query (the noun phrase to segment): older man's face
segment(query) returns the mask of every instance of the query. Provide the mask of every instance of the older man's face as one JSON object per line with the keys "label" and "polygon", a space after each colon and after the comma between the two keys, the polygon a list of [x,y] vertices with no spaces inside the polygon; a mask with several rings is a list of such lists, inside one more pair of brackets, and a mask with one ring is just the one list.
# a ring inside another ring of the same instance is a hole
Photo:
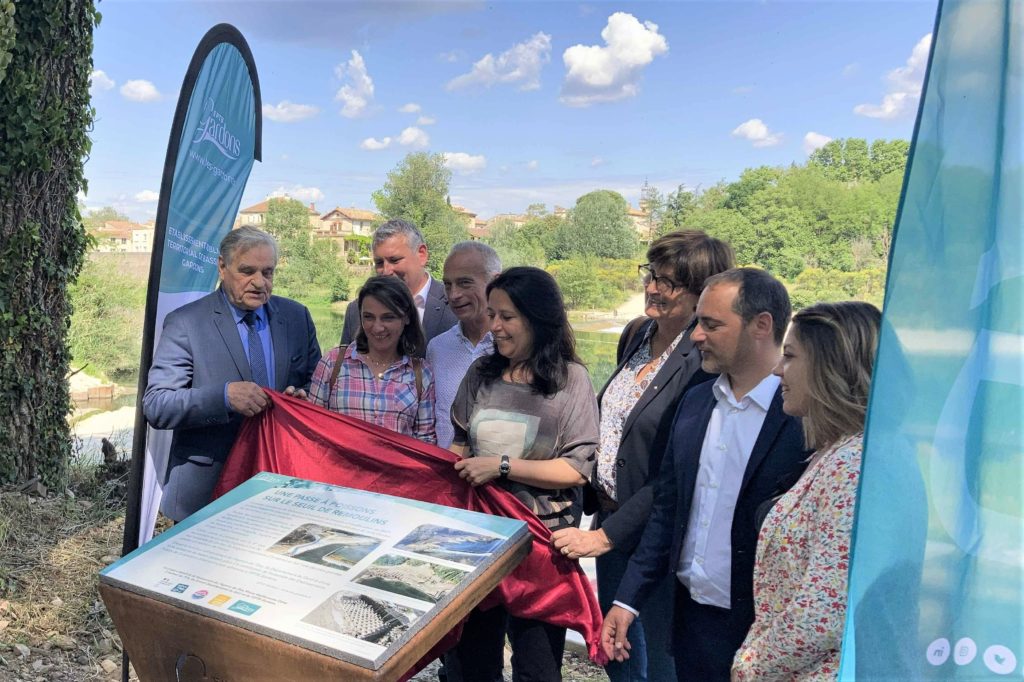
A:
{"label": "older man's face", "polygon": [[454,254],[446,260],[443,272],[443,281],[450,308],[461,322],[483,322],[487,316],[487,299],[486,288],[490,278],[485,271],[484,260],[479,254],[467,251]]}
{"label": "older man's face", "polygon": [[272,290],[272,282],[276,267],[276,256],[273,248],[265,244],[260,244],[244,251],[237,251],[230,256],[230,262],[225,262],[223,258],[218,257],[218,269],[224,291],[230,303],[239,309],[248,311],[257,309],[268,301]]}
{"label": "older man's face", "polygon": [[428,258],[428,252],[425,245],[420,245],[418,249],[414,250],[410,247],[407,236],[399,234],[388,238],[379,243],[373,250],[373,256],[374,266],[377,274],[387,276],[393,275],[405,282],[408,288],[415,294],[423,285],[427,274],[425,268]]}

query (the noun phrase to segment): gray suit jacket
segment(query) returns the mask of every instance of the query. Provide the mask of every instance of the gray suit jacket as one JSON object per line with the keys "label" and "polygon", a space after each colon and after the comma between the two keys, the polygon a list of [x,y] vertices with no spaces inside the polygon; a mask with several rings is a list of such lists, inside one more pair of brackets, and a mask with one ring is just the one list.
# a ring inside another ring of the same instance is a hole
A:
{"label": "gray suit jacket", "polygon": [[[444,285],[438,280],[431,278],[422,325],[425,337],[425,343],[423,348],[417,350],[416,356],[421,358],[425,357],[426,347],[430,340],[448,330],[457,323],[458,319],[450,309],[444,290]],[[353,299],[346,308],[340,345],[348,345],[353,343],[359,323],[358,299]]]}
{"label": "gray suit jacket", "polygon": [[[225,402],[225,383],[251,380],[251,370],[234,320],[225,297],[218,290],[167,315],[150,371],[142,408],[149,424],[158,429],[174,429],[168,468],[163,474],[164,486],[161,510],[175,521],[185,518],[208,502],[222,466],[235,439],[243,417],[228,411]],[[303,305],[289,299],[272,296],[267,306],[269,324],[274,352],[275,390],[281,391],[288,386],[307,387],[321,355],[311,314]]]}

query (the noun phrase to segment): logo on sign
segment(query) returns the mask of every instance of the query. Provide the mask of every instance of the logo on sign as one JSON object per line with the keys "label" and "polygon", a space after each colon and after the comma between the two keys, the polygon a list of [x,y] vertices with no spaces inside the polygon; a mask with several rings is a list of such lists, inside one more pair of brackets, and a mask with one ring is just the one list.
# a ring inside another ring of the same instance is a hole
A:
{"label": "logo on sign", "polygon": [[214,145],[222,155],[231,160],[238,159],[240,152],[240,140],[227,128],[224,118],[216,109],[212,98],[207,98],[203,110],[203,117],[195,132],[192,145],[207,141]]}
{"label": "logo on sign", "polygon": [[230,596],[223,594],[218,594],[218,595],[210,599],[209,603],[214,606],[220,606],[224,604],[230,600]]}
{"label": "logo on sign", "polygon": [[195,592],[191,595],[194,600],[199,600],[204,598],[208,595],[208,591],[204,589],[200,589]]}
{"label": "logo on sign", "polygon": [[230,611],[245,615],[253,615],[261,606],[240,600],[238,600],[227,609]]}
{"label": "logo on sign", "polygon": [[173,587],[171,591],[177,593],[184,593],[189,585],[180,583]]}

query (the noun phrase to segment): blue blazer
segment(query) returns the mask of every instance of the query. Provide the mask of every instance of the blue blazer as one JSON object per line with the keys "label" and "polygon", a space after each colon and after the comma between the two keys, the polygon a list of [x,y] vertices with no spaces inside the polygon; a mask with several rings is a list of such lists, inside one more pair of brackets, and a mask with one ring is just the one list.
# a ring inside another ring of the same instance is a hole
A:
{"label": "blue blazer", "polygon": [[[242,420],[240,415],[229,412],[225,403],[225,383],[251,380],[251,371],[234,318],[223,295],[217,291],[168,313],[148,377],[148,383],[143,400],[143,412],[152,428],[173,430],[167,471],[161,473],[164,483],[161,511],[178,522],[206,504],[210,498],[221,468],[233,444]],[[275,390],[282,391],[289,385],[307,388],[321,355],[311,314],[303,305],[289,299],[272,296],[267,304],[268,320],[274,352]]]}
{"label": "blue blazer", "polygon": [[[714,381],[707,381],[689,390],[680,403],[658,477],[650,519],[614,599],[639,609],[657,582],[676,570],[689,520],[703,442],[716,401],[712,389]],[[753,571],[759,526],[757,516],[759,506],[782,494],[796,482],[804,469],[809,454],[804,447],[801,421],[782,412],[781,390],[777,390],[771,404],[744,473],[731,528],[731,602],[732,620],[745,632],[753,621]]]}

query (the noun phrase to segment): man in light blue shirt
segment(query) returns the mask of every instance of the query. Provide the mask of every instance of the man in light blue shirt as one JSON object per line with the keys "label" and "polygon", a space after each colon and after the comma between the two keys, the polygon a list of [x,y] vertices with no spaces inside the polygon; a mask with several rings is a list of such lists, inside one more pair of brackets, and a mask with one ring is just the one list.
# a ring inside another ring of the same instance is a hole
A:
{"label": "man in light blue shirt", "polygon": [[464,241],[453,246],[444,264],[443,281],[449,307],[458,319],[458,323],[429,342],[426,353],[426,359],[433,370],[435,381],[435,409],[438,446],[446,448],[450,446],[454,436],[450,413],[452,404],[465,373],[476,359],[494,352],[487,311],[486,285],[502,270],[500,260],[493,248],[480,242]]}

